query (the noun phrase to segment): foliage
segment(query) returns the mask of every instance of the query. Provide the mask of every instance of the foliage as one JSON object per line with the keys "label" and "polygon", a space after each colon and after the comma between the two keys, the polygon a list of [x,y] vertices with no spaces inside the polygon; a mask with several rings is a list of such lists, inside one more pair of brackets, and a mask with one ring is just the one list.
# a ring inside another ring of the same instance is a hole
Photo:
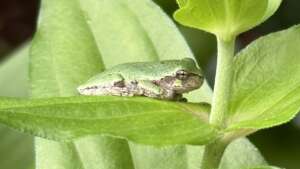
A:
{"label": "foliage", "polygon": [[[251,144],[244,140],[235,144],[234,140],[246,136],[255,131],[284,123],[292,119],[299,110],[300,93],[299,88],[300,80],[297,76],[300,72],[298,55],[300,51],[298,47],[300,37],[300,27],[296,26],[261,38],[233,57],[234,41],[237,35],[259,24],[271,16],[280,5],[281,0],[213,0],[209,1],[199,0],[177,0],[180,8],[174,15],[180,23],[213,33],[217,36],[219,49],[219,61],[213,103],[211,112],[208,104],[202,102],[211,102],[211,92],[206,82],[201,89],[187,95],[189,101],[198,103],[183,103],[162,101],[145,98],[105,97],[89,97],[77,96],[76,87],[90,77],[106,68],[125,62],[176,59],[193,56],[177,29],[167,16],[151,0],[117,0],[113,1],[95,0],[43,0],[41,7],[38,30],[31,45],[29,77],[32,99],[0,98],[0,122],[20,131],[44,138],[36,138],[36,169],[63,168],[67,169],[80,168],[90,169],[97,168],[158,168],[191,169],[200,167],[200,161],[203,155],[202,168],[238,169],[243,168],[264,169],[276,167],[268,166]],[[247,163],[242,157],[254,157]],[[223,112],[215,112],[214,108],[219,106]],[[195,145],[207,145],[203,153],[203,148]],[[210,149],[222,144],[221,149]],[[215,101],[216,98],[222,101],[222,105]],[[192,146],[182,146],[185,144],[195,144]],[[212,117],[219,120],[212,122]],[[239,157],[242,161],[235,161]]]}

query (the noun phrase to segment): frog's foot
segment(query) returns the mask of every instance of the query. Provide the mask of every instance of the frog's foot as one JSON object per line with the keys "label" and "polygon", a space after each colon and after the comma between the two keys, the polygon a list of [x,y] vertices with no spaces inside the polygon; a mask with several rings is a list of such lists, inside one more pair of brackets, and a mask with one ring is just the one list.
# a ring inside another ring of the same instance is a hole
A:
{"label": "frog's foot", "polygon": [[175,101],[182,102],[188,102],[187,98],[182,97],[180,98],[179,98]]}
{"label": "frog's foot", "polygon": [[173,90],[168,90],[164,92],[163,99],[182,102],[187,102],[187,99],[185,98],[183,98],[182,94],[175,93]]}
{"label": "frog's foot", "polygon": [[163,90],[163,92],[161,96],[161,99],[170,100],[174,100],[176,93],[172,90]]}

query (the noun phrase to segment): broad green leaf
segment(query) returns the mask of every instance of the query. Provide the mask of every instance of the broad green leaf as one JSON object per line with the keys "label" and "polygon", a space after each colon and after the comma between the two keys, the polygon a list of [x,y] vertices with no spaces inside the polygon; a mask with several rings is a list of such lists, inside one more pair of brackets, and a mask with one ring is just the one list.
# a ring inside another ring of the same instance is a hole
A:
{"label": "broad green leaf", "polygon": [[145,98],[106,97],[81,97],[41,99],[42,100],[26,100],[2,99],[0,105],[0,121],[5,124],[18,130],[38,136],[61,141],[70,141],[77,138],[92,135],[110,135],[118,137],[123,137],[138,143],[158,145],[175,144],[205,144],[215,139],[218,134],[217,130],[212,127],[208,124],[208,118],[209,106],[206,104],[191,104],[161,101]]}
{"label": "broad green leaf", "polygon": [[250,141],[244,138],[242,138],[234,141],[226,148],[225,153],[223,157],[220,165],[220,169],[243,169],[250,168],[256,166],[268,165],[264,158],[260,155],[259,156],[260,153],[258,149],[250,143]]}
{"label": "broad green leaf", "polygon": [[257,167],[252,167],[248,169],[280,169],[282,168],[271,166],[259,166]]}
{"label": "broad green leaf", "polygon": [[[43,0],[41,4],[41,9],[39,17],[38,28],[33,40],[30,56],[30,81],[32,97],[40,97],[67,96],[75,95],[77,85],[103,69],[101,58],[92,34],[77,0]],[[74,143],[61,143],[40,138],[35,138],[36,166],[37,169],[83,169],[84,165],[79,155]]]}
{"label": "broad green leaf", "polygon": [[3,61],[0,65],[0,96],[22,97],[27,97],[28,95],[28,60],[29,44],[24,44],[21,48],[16,50],[12,55],[7,56],[8,59]]}
{"label": "broad green leaf", "polygon": [[135,168],[132,159],[131,155],[131,151],[126,140],[117,139],[112,137],[89,136],[83,139],[79,139],[76,143],[76,149],[79,156],[84,165],[84,169],[99,169],[97,168],[106,169],[131,169]]}
{"label": "broad green leaf", "polygon": [[[158,148],[156,147],[137,145],[133,146],[135,147],[131,147],[131,151],[133,151],[133,160],[135,163],[135,168],[147,169],[151,169],[156,168],[163,169],[167,168],[165,166],[169,167],[172,169],[201,169],[201,162],[203,151],[203,146],[199,146],[189,145],[184,147],[182,146],[177,146],[176,148],[167,146]],[[244,169],[255,166],[262,166],[267,164],[263,157],[262,157],[257,149],[246,138],[242,138],[234,141],[227,147],[226,151],[221,163],[220,169]],[[180,157],[185,157],[185,159],[180,159]]]}
{"label": "broad green leaf", "polygon": [[263,22],[272,15],[278,8],[282,0],[178,0],[178,2],[180,9],[175,12],[174,16],[177,21],[184,25],[196,28],[212,33],[225,40],[229,40],[233,38],[239,34],[248,30],[258,25]]}
{"label": "broad green leaf", "polygon": [[[30,55],[30,73],[31,91],[33,97],[68,96],[77,94],[76,88],[81,83],[91,76],[103,70],[100,54],[98,50],[93,36],[82,12],[76,0],[44,0],[41,5],[41,12],[39,18],[40,20],[37,31],[33,40]],[[67,6],[71,10],[66,10]]]}
{"label": "broad green leaf", "polygon": [[266,128],[281,124],[287,122],[293,118],[300,109],[300,54],[300,50],[299,46],[300,42],[300,26],[294,26],[292,28],[266,36],[257,40],[237,55],[234,65],[235,69],[233,88],[233,91],[230,110],[229,130],[245,129],[256,130]]}
{"label": "broad green leaf", "polygon": [[16,130],[12,130],[1,124],[0,127],[0,169],[5,169],[9,168],[18,169],[22,169],[25,167],[30,167],[33,163],[33,156],[34,152],[33,147],[33,141],[32,137],[29,136],[15,131]]}
{"label": "broad green leaf", "polygon": [[[3,125],[0,125],[0,169],[9,169],[7,168],[20,169],[29,168],[33,163],[33,139],[29,136],[15,131],[10,129]],[[27,91],[28,85],[27,81],[28,53],[28,44],[24,44],[23,46],[15,51],[4,60],[0,65],[0,96],[22,97],[26,97],[28,92]]]}

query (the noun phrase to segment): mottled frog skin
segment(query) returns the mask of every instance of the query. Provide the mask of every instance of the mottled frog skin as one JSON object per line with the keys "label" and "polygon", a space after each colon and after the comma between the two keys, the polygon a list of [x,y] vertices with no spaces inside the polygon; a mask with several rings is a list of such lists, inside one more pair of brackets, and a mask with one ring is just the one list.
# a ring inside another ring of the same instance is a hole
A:
{"label": "mottled frog skin", "polygon": [[201,71],[197,67],[193,59],[189,58],[187,58],[180,60],[168,60],[157,62],[142,62],[128,63],[117,65],[93,77],[85,83],[79,86],[78,89],[79,93],[83,95],[102,95],[125,96],[144,96],[161,99],[172,100],[182,100],[182,94],[200,88],[203,82],[203,77]]}

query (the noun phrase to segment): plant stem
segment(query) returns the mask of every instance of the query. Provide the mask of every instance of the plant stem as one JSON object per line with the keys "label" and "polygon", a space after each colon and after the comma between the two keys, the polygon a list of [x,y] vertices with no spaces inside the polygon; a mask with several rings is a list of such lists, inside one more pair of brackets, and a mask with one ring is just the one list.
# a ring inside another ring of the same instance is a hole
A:
{"label": "plant stem", "polygon": [[222,143],[221,141],[217,141],[215,142],[210,144],[205,147],[205,150],[203,156],[201,167],[203,169],[218,169],[220,163],[224,152],[227,145],[226,143]]}
{"label": "plant stem", "polygon": [[219,38],[218,37],[217,43],[218,41],[218,55],[217,68],[215,80],[214,92],[212,105],[212,109],[210,117],[210,123],[220,128],[224,128],[225,126],[226,113],[228,112],[230,95],[231,93],[233,74],[233,58],[234,54],[235,40],[228,41],[224,41]]}
{"label": "plant stem", "polygon": [[[214,93],[213,97],[212,108],[210,116],[210,124],[211,124],[217,127],[221,130],[226,127],[226,115],[229,109],[229,101],[231,93],[232,86],[233,72],[233,63],[235,43],[235,39],[228,41],[224,41],[217,37],[218,47],[218,55],[217,68],[215,80]],[[202,162],[202,169],[217,169],[220,163],[227,144],[220,139],[206,146],[205,149]]]}

